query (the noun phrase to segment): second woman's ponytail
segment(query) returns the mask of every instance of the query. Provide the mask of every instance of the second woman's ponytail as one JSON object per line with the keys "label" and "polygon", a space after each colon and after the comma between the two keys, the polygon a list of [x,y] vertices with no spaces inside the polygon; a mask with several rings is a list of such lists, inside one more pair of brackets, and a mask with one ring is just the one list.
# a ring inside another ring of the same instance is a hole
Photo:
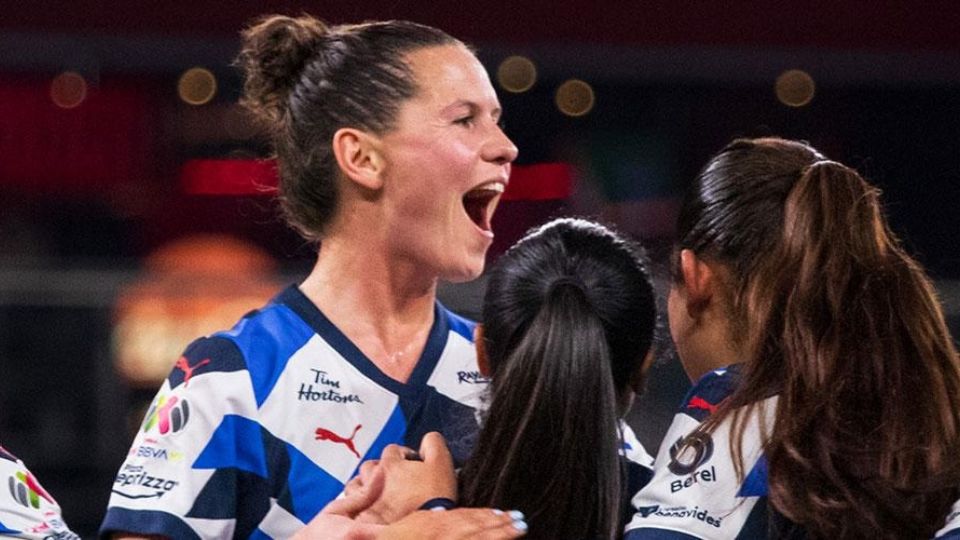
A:
{"label": "second woman's ponytail", "polygon": [[652,341],[656,317],[655,298],[642,249],[595,222],[562,218],[531,232],[500,259],[490,274],[483,306],[483,341],[492,376],[489,407],[472,457],[461,472],[461,502],[467,505],[517,508],[526,513],[530,538],[615,538],[619,536],[622,487],[620,416]]}
{"label": "second woman's ponytail", "polygon": [[[581,285],[569,278],[552,283],[536,316],[495,374],[485,427],[476,446],[475,455],[464,470],[463,501],[466,505],[518,508],[526,514],[532,538],[613,538],[619,525],[620,477],[617,398],[610,366],[610,352],[603,325]],[[483,456],[499,456],[493,461]]]}

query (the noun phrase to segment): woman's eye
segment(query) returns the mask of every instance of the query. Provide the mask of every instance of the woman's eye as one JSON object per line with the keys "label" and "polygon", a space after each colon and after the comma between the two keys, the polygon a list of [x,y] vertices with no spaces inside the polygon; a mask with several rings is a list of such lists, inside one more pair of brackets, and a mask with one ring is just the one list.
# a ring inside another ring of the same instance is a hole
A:
{"label": "woman's eye", "polygon": [[454,123],[465,126],[472,126],[474,122],[474,115],[464,117],[460,118],[454,121]]}

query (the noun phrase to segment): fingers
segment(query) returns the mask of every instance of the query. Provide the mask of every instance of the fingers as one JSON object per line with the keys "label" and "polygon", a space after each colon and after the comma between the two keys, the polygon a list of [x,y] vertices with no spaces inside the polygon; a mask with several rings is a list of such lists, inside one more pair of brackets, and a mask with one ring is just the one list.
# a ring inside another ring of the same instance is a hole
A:
{"label": "fingers", "polygon": [[436,466],[445,468],[453,469],[453,459],[442,435],[437,432],[429,432],[422,439],[419,452],[424,462]]}
{"label": "fingers", "polygon": [[353,495],[364,486],[373,470],[377,468],[379,464],[379,460],[369,460],[362,463],[356,476],[348,481],[344,488],[344,495],[349,496]]}
{"label": "fingers", "polygon": [[517,511],[504,512],[487,508],[463,508],[449,511],[447,517],[451,520],[448,524],[447,537],[467,539],[495,540],[516,538],[526,535],[527,525],[521,512]]}
{"label": "fingers", "polygon": [[388,444],[382,452],[380,461],[386,463],[406,460],[407,457],[412,450],[403,446],[395,444]]}
{"label": "fingers", "polygon": [[457,540],[477,539],[486,540],[503,540],[521,537],[526,534],[527,527],[521,512],[504,512],[487,508],[469,508],[444,511],[420,511],[410,514],[403,519],[380,531],[377,540],[424,540],[428,539]]}
{"label": "fingers", "polygon": [[512,510],[508,512],[486,508],[466,508],[462,509],[476,514],[477,530],[471,534],[468,538],[478,538],[482,540],[497,540],[503,538],[519,538],[527,533],[527,523],[524,518],[523,513],[517,510]]}
{"label": "fingers", "polygon": [[358,514],[371,507],[380,496],[383,490],[385,481],[383,471],[378,467],[372,469],[361,487],[354,489],[343,497],[330,502],[321,513],[348,517],[352,519]]}

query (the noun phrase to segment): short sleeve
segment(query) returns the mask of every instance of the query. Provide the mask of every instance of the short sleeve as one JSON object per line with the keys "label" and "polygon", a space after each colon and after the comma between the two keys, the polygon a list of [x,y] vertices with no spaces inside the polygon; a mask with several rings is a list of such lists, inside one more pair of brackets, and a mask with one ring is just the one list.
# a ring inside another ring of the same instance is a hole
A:
{"label": "short sleeve", "polygon": [[766,469],[759,439],[761,417],[770,420],[776,405],[774,397],[759,404],[756,414],[749,418],[741,449],[745,467],[745,478],[738,478],[730,448],[729,421],[722,424],[710,434],[701,434],[696,431],[699,426],[731,392],[733,387],[725,369],[710,374],[696,384],[685,399],[666,434],[656,457],[652,480],[631,499],[635,513],[627,525],[625,538],[629,540],[706,538],[715,539],[766,538]]}
{"label": "short sleeve", "polygon": [[6,479],[6,486],[0,487],[0,535],[6,537],[36,539],[55,538],[67,540],[79,540],[80,537],[72,533],[62,518],[59,505],[21,461],[0,446],[0,478]]}
{"label": "short sleeve", "polygon": [[[236,526],[237,512],[237,492],[244,473],[267,477],[266,460],[256,418],[257,410],[253,389],[243,356],[231,340],[219,337],[197,339],[179,358],[149,407],[126,458],[115,477],[106,515],[100,531],[102,538],[114,532],[160,535],[177,538],[231,537]],[[224,462],[234,466],[223,468]]]}

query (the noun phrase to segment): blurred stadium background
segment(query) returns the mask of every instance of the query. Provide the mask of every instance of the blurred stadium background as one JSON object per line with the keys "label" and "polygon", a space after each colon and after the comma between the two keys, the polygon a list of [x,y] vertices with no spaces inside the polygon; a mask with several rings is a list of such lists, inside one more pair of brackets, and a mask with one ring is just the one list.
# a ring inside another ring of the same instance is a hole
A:
{"label": "blurred stadium background", "polygon": [[[235,106],[241,80],[232,65],[240,29],[257,14],[308,12],[334,23],[401,17],[438,26],[476,46],[500,93],[509,134],[519,146],[522,178],[494,221],[499,235],[491,259],[527,228],[561,212],[599,217],[644,240],[658,262],[667,254],[679,195],[706,158],[734,136],[780,135],[808,140],[832,157],[857,167],[882,188],[893,227],[936,279],[954,331],[960,329],[960,59],[960,9],[952,2],[880,4],[863,0],[792,2],[670,2],[558,0],[550,3],[319,1],[63,2],[0,2],[0,442],[24,459],[63,506],[67,522],[86,538],[95,534],[118,465],[158,383],[189,339],[228,324],[310,269],[312,250],[281,224],[269,197],[257,188],[270,179],[270,166],[252,160],[267,155],[261,137]],[[687,382],[665,346],[646,393],[629,419],[653,453]],[[483,279],[468,285],[442,287],[442,298],[453,308],[476,315]]]}

